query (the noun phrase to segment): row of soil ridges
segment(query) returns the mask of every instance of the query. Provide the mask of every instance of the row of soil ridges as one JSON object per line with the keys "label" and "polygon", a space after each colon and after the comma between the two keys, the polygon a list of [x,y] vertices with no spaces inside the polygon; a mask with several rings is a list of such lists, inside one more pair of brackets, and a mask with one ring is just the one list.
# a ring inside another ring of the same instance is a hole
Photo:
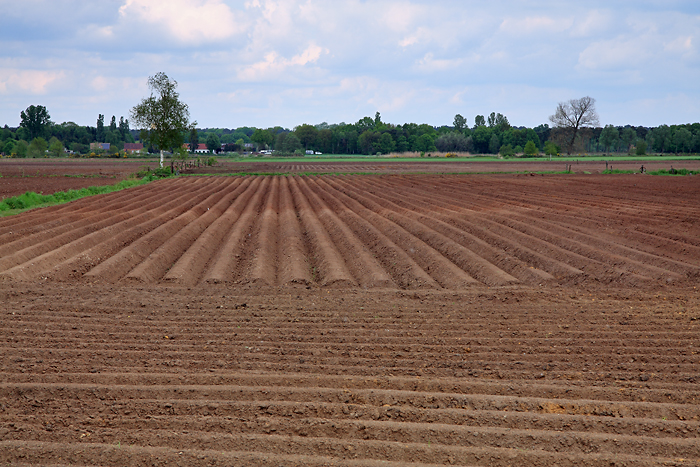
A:
{"label": "row of soil ridges", "polygon": [[19,283],[0,284],[0,465],[165,466],[440,466],[696,466],[700,464],[700,313],[700,296],[695,288],[649,292],[626,289],[593,293],[559,287],[478,287],[465,291],[368,291],[341,289],[284,290],[252,286],[204,285],[200,287],[73,284],[46,283],[42,287]]}
{"label": "row of soil ridges", "polygon": [[626,160],[593,160],[589,158],[544,160],[530,159],[488,160],[478,157],[462,159],[438,158],[432,157],[408,159],[382,158],[363,158],[365,159],[334,160],[310,158],[306,160],[265,160],[265,158],[252,158],[245,160],[232,160],[220,158],[215,166],[192,169],[188,169],[187,173],[213,174],[244,173],[266,174],[275,173],[327,173],[374,173],[378,174],[389,173],[393,174],[408,173],[485,173],[550,172],[585,174],[600,174],[608,170],[640,172],[642,164],[648,172],[675,167],[677,169],[700,170],[700,158],[679,160],[670,157],[653,160],[643,160],[631,158]]}
{"label": "row of soil ridges", "polygon": [[343,176],[277,176],[191,177],[163,180],[144,186],[0,219],[0,281],[79,281],[113,283],[167,283],[191,286],[206,283],[405,289],[465,289],[480,284],[491,286],[560,284],[641,287],[696,283],[700,272],[700,191],[694,177],[592,176],[548,176],[349,175]]}

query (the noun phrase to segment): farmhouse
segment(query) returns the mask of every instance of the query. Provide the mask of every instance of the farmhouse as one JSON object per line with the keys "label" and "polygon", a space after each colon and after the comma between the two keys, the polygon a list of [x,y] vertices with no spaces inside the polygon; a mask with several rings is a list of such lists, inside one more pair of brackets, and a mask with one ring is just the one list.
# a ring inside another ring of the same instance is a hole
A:
{"label": "farmhouse", "polygon": [[124,143],[124,151],[130,154],[137,153],[139,154],[142,153],[144,148],[142,143]]}
{"label": "farmhouse", "polygon": [[110,148],[110,143],[104,143],[92,142],[94,143],[90,143],[90,150],[103,150],[108,151]]}

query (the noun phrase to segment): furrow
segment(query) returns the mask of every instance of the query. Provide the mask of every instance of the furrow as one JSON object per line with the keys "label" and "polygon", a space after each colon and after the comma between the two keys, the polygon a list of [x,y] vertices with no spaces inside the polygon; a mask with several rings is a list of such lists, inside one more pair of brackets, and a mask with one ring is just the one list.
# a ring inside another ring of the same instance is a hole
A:
{"label": "furrow", "polygon": [[209,191],[198,198],[198,203],[193,207],[175,218],[163,223],[116,254],[87,272],[84,276],[93,280],[101,280],[107,282],[116,282],[125,276],[135,267],[165,243],[172,237],[172,232],[177,232],[198,218],[224,197],[231,188],[217,192],[212,193],[213,185],[209,185]]}
{"label": "furrow", "polygon": [[254,221],[270,183],[270,177],[262,177],[262,182],[257,186],[254,194],[246,204],[240,216],[232,226],[219,250],[213,258],[210,266],[205,272],[202,280],[211,283],[221,283],[232,282],[237,275],[236,270],[240,262],[240,257],[251,233]]}
{"label": "furrow", "polygon": [[256,245],[250,273],[250,280],[254,283],[261,283],[269,286],[273,286],[277,284],[276,261],[278,249],[279,213],[280,177],[276,175],[272,180],[260,219],[260,226],[257,232],[253,235]]}
{"label": "furrow", "polygon": [[344,190],[342,184],[339,185],[337,180],[327,180],[328,184],[338,191],[357,202],[374,215],[369,215],[363,210],[363,216],[394,243],[399,244],[406,254],[439,284],[444,288],[460,289],[468,287],[479,283],[456,265],[451,262],[431,246],[408,231],[392,220],[392,212],[383,208],[376,203],[350,190]]}
{"label": "furrow", "polygon": [[213,222],[192,244],[167,273],[163,281],[186,285],[194,285],[202,275],[207,265],[216,253],[229,229],[240,217],[251,198],[257,191],[262,179],[258,178],[253,179],[252,184],[250,178],[243,179],[239,178],[232,183],[237,187],[227,198],[232,201],[224,213]]}
{"label": "furrow", "polygon": [[393,204],[367,193],[360,196],[357,188],[353,188],[341,181],[350,196],[356,199],[377,213],[390,220],[414,236],[433,248],[453,265],[463,272],[463,276],[469,277],[473,281],[477,279],[487,284],[494,285],[507,285],[519,282],[516,278],[498,268],[486,260],[449,238],[424,224],[416,223],[409,212]]}
{"label": "furrow", "polygon": [[374,288],[379,287],[384,288],[395,287],[391,278],[373,256],[364,243],[359,240],[352,231],[326,204],[309,186],[313,181],[303,177],[299,183],[300,189],[333,241],[340,251],[348,266],[359,285],[364,288]]}
{"label": "furrow", "polygon": [[[466,247],[476,243],[475,249],[482,255],[498,266],[524,281],[532,283],[540,283],[545,280],[551,279],[551,275],[543,275],[540,271],[544,271],[560,279],[565,278],[569,280],[584,275],[582,271],[565,263],[552,258],[550,254],[541,254],[526,246],[531,243],[528,239],[522,243],[517,243],[510,232],[498,235],[493,231],[493,227],[503,230],[500,224],[491,223],[488,229],[472,223],[476,218],[482,225],[485,221],[472,210],[455,206],[453,199],[446,201],[431,194],[424,190],[403,190],[401,199],[390,194],[384,195],[390,200],[401,205],[402,200],[410,200],[413,205],[421,206],[424,213],[458,229],[451,237]],[[511,255],[521,260],[523,263],[512,264]],[[465,234],[469,234],[469,238],[463,244],[459,239]],[[489,248],[478,243],[477,239],[483,241]],[[528,264],[537,269],[526,268]],[[407,192],[411,192],[413,196],[406,196]],[[526,239],[525,235],[521,233],[521,239]],[[422,201],[429,199],[430,203]],[[453,231],[446,228],[447,232]]]}
{"label": "furrow", "polygon": [[[209,194],[209,187],[197,184],[188,190],[175,194],[162,200],[158,200],[151,204],[152,209],[140,215],[127,220],[113,227],[107,238],[91,247],[76,254],[55,265],[52,269],[41,271],[41,275],[53,280],[64,281],[72,279],[79,279],[88,271],[106,259],[111,257],[127,246],[163,224],[186,212]],[[86,237],[85,241],[91,240]]]}
{"label": "furrow", "polygon": [[334,189],[323,180],[316,180],[317,192],[335,211],[341,219],[353,229],[356,234],[371,250],[381,263],[385,270],[390,273],[394,282],[403,288],[409,289],[432,288],[439,288],[439,284],[426,273],[404,250],[400,248],[379,229],[367,219],[374,218],[376,223],[384,222],[380,216],[369,210],[357,201]]}
{"label": "furrow", "polygon": [[307,257],[300,225],[298,220],[289,186],[288,177],[282,177],[280,181],[279,218],[278,281],[280,285],[292,285],[297,284],[306,285],[311,283],[312,279],[311,269]]}
{"label": "furrow", "polygon": [[[645,264],[631,258],[619,255],[611,251],[607,251],[582,241],[578,235],[566,229],[560,230],[553,226],[544,228],[530,222],[526,223],[519,219],[517,213],[507,216],[490,214],[487,218],[501,224],[530,235],[536,236],[554,245],[611,266],[618,270],[625,271],[641,277],[650,277],[656,279],[679,280],[684,277],[677,273],[651,265]],[[594,240],[593,245],[598,243]]]}
{"label": "furrow", "polygon": [[[73,260],[87,250],[100,249],[104,255],[104,247],[134,226],[142,224],[152,217],[153,213],[163,209],[170,209],[180,202],[181,194],[166,197],[162,202],[156,201],[133,209],[114,219],[115,223],[99,223],[95,226],[97,230],[78,237],[69,242],[31,258],[24,262],[8,269],[0,274],[0,278],[18,280],[29,280],[44,277],[57,278],[56,271],[52,270],[62,263],[70,262],[74,267],[72,271],[77,273],[78,267]],[[106,256],[100,255],[94,255],[94,250],[91,263],[95,264]]]}
{"label": "furrow", "polygon": [[312,279],[318,267],[319,283],[324,286],[353,286],[357,285],[340,253],[329,236],[300,189],[297,177],[289,177],[289,183],[290,191],[298,214],[309,242],[313,256],[312,266]]}

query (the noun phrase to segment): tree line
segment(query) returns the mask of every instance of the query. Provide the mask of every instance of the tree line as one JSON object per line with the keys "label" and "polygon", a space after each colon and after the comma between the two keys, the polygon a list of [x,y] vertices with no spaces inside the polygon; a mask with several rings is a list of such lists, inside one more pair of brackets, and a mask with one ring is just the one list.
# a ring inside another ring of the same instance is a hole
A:
{"label": "tree line", "polygon": [[545,123],[532,128],[511,126],[504,115],[495,112],[486,117],[477,114],[471,127],[464,116],[456,115],[452,126],[434,127],[430,125],[410,123],[396,125],[382,122],[379,112],[374,118],[366,117],[353,124],[303,124],[291,129],[276,127],[266,128],[242,127],[234,129],[200,129],[198,134],[200,143],[206,141],[209,148],[222,146],[227,152],[268,149],[283,154],[303,153],[307,150],[329,154],[348,154],[367,155],[409,152],[427,153],[434,152],[448,152],[482,154],[523,155],[581,153],[700,153],[700,123],[680,125],[662,125],[657,127],[629,126],[581,127],[574,136],[570,128],[552,127]]}
{"label": "tree line", "polygon": [[[20,126],[13,128],[5,125],[0,132],[0,152],[7,156],[20,157],[42,157],[48,154],[55,157],[65,155],[67,151],[77,154],[88,154],[92,151],[90,147],[90,143],[110,143],[110,148],[106,153],[114,155],[118,155],[124,148],[124,143],[134,143],[138,134],[129,128],[129,121],[121,116],[118,122],[114,115],[109,123],[105,125],[105,115],[98,114],[95,126],[81,126],[73,122],[53,123],[46,107],[39,105],[32,105],[20,113]],[[97,152],[106,152],[101,149]]]}
{"label": "tree line", "polygon": [[542,124],[532,128],[511,126],[506,116],[495,112],[487,116],[476,115],[472,124],[460,114],[455,115],[452,126],[435,126],[415,123],[393,124],[382,121],[379,111],[373,117],[364,117],[355,123],[321,124],[302,124],[292,129],[280,127],[258,128],[247,126],[235,128],[197,128],[189,123],[178,130],[175,138],[159,144],[145,133],[130,129],[128,119],[112,117],[110,123],[105,126],[104,115],[99,114],[95,126],[81,126],[71,122],[54,124],[44,106],[31,106],[21,113],[21,124],[16,128],[4,127],[0,133],[0,152],[17,157],[42,157],[47,154],[60,157],[67,149],[77,154],[89,154],[92,142],[110,143],[110,153],[117,156],[124,145],[140,138],[153,153],[155,148],[168,150],[179,149],[182,143],[186,143],[192,153],[201,142],[213,152],[236,152],[272,150],[281,155],[301,154],[310,151],[326,154],[362,154],[367,155],[412,152],[425,153],[444,152],[533,156],[542,153],[554,155],[562,153],[700,153],[700,123],[680,125],[661,125],[657,127],[599,125],[592,98],[582,98],[559,104],[554,115],[549,118],[554,125]]}

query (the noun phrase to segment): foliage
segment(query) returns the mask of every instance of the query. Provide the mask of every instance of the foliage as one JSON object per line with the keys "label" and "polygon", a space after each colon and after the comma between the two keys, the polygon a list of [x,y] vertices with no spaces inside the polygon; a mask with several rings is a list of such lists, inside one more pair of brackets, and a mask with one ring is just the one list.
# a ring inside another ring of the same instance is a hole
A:
{"label": "foliage", "polygon": [[14,150],[18,157],[22,158],[27,157],[27,156],[29,145],[26,140],[18,140],[14,148]]}
{"label": "foliage", "polygon": [[653,171],[646,172],[649,174],[654,175],[666,175],[673,176],[678,175],[682,176],[689,175],[695,175],[700,174],[700,171],[694,171],[683,168],[681,169],[676,169],[672,168],[668,170],[664,169]]}
{"label": "foliage", "polygon": [[379,143],[380,152],[384,154],[388,154],[394,151],[396,147],[396,144],[392,137],[390,133],[382,133],[380,138]]}
{"label": "foliage", "polygon": [[469,152],[473,150],[473,145],[470,137],[465,137],[463,133],[455,131],[453,132],[447,133],[440,136],[436,139],[434,143],[438,151],[446,152],[450,151]]}
{"label": "foliage", "polygon": [[49,142],[49,144],[48,149],[50,154],[54,157],[58,157],[62,155],[63,154],[63,150],[64,148],[62,142],[57,139],[56,137],[52,137]]}
{"label": "foliage", "polygon": [[219,137],[214,133],[209,133],[207,136],[206,143],[207,149],[211,152],[213,152],[220,149],[221,145]]}
{"label": "foliage", "polygon": [[529,157],[537,156],[538,154],[538,149],[534,142],[532,141],[528,141],[525,146],[523,150],[525,156],[531,156]]}
{"label": "foliage", "polygon": [[546,155],[553,156],[557,155],[560,153],[560,149],[555,143],[551,141],[546,141],[544,150]]}
{"label": "foliage", "polygon": [[499,154],[504,157],[510,157],[514,156],[515,152],[513,148],[510,144],[502,145],[499,151]]}
{"label": "foliage", "polygon": [[28,157],[35,158],[44,157],[48,148],[48,144],[45,139],[41,137],[36,137],[38,138],[33,139],[29,145],[27,153]]}
{"label": "foliage", "polygon": [[258,149],[263,149],[271,147],[275,140],[275,135],[269,130],[256,129],[252,136],[249,138],[253,142],[257,144]]}
{"label": "foliage", "polygon": [[49,114],[46,107],[40,105],[38,106],[30,105],[28,108],[20,113],[21,121],[20,126],[28,131],[28,138],[32,140],[36,138],[44,135],[46,129],[51,123]]}
{"label": "foliage", "polygon": [[217,161],[216,157],[212,156],[206,160],[206,165],[208,166],[212,166],[216,165]]}
{"label": "foliage", "polygon": [[464,130],[467,126],[467,122],[466,118],[459,114],[456,114],[454,118],[454,122],[453,123],[455,130],[460,132]]}
{"label": "foliage", "polygon": [[173,153],[173,161],[178,163],[177,164],[183,168],[189,158],[189,154],[188,150],[183,147],[181,147],[176,149]]}
{"label": "foliage", "polygon": [[136,177],[145,181],[152,181],[157,179],[170,177],[173,175],[169,167],[159,167],[153,170],[148,166],[142,166],[140,170],[134,174]]}
{"label": "foliage", "polygon": [[643,140],[638,140],[635,151],[636,155],[641,156],[645,155],[646,153],[647,147],[647,143]]}
{"label": "foliage", "polygon": [[131,120],[141,131],[141,136],[143,140],[162,151],[181,146],[184,141],[184,135],[196,126],[196,122],[189,123],[189,107],[179,99],[179,94],[176,90],[177,82],[169,79],[165,73],[160,72],[153,76],[149,77],[148,84],[152,96],[144,99],[131,109]]}
{"label": "foliage", "polygon": [[295,133],[291,132],[285,132],[277,134],[275,145],[275,150],[280,151],[284,153],[293,153],[302,147],[302,145],[299,139]]}
{"label": "foliage", "polygon": [[489,153],[494,154],[498,153],[498,151],[501,145],[501,143],[500,139],[496,133],[492,133],[491,137],[489,141]]}
{"label": "foliage", "polygon": [[603,145],[606,151],[611,147],[616,146],[618,142],[619,138],[619,133],[616,127],[612,125],[606,125],[603,129],[599,137],[599,140]]}
{"label": "foliage", "polygon": [[190,152],[195,153],[195,152],[198,147],[199,143],[199,139],[197,129],[193,127],[192,126],[190,130],[189,141],[189,146]]}
{"label": "foliage", "polygon": [[105,136],[104,119],[104,115],[102,114],[98,114],[98,118],[96,124],[96,129],[95,138],[97,142],[104,142],[105,140]]}
{"label": "foliage", "polygon": [[305,149],[310,149],[316,138],[318,130],[312,125],[307,124],[303,124],[295,128],[294,132],[301,143]]}

